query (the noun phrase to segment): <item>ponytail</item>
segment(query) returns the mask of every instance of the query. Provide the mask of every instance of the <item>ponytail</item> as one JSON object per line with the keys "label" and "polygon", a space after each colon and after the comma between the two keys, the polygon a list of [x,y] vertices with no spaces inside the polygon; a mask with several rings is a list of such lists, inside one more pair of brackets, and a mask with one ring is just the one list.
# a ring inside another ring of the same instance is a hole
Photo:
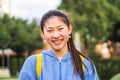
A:
{"label": "ponytail", "polygon": [[72,58],[72,62],[74,66],[74,69],[75,73],[79,74],[82,80],[84,80],[84,74],[82,64],[84,64],[82,61],[81,56],[80,58],[81,53],[77,50],[75,46],[72,38],[72,34],[70,35],[71,37],[69,39],[68,44],[67,42],[68,48],[68,49],[70,52],[70,54]]}
{"label": "ponytail", "polygon": [[68,44],[67,42],[68,48],[68,49],[70,52],[70,54],[72,58],[72,62],[74,66],[74,70],[76,74],[79,74],[82,80],[84,80],[84,70],[82,66],[85,66],[83,67],[87,68],[83,61],[82,62],[82,58],[79,56],[81,56],[89,60],[91,63],[93,70],[94,73],[94,68],[92,60],[91,60],[87,57],[78,51],[75,46],[72,38],[72,34],[70,35],[71,37],[69,39]]}

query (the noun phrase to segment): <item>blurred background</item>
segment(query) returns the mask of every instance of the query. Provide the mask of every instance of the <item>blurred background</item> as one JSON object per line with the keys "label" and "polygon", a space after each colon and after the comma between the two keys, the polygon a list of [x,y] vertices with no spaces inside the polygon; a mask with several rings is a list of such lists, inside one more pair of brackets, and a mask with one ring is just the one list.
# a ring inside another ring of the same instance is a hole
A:
{"label": "blurred background", "polygon": [[45,44],[40,35],[40,25],[39,25],[42,15],[49,10],[54,9],[62,10],[67,13],[73,26],[73,29],[74,41],[78,50],[79,50],[84,54],[92,59],[97,69],[98,74],[99,76],[99,80],[120,80],[120,0],[0,0],[0,80],[17,80],[18,75],[19,77],[19,72],[24,62],[27,57],[33,54],[37,54],[44,50],[48,48],[49,47]]}

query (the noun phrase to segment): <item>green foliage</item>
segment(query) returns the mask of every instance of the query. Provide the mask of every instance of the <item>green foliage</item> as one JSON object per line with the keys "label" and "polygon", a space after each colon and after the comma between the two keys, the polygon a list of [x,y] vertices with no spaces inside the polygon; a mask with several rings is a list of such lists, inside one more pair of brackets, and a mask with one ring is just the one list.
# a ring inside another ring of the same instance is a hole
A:
{"label": "green foliage", "polygon": [[[97,41],[99,39],[105,40],[111,32],[110,31],[112,30],[113,24],[117,22],[118,21],[120,21],[120,7],[119,5],[120,1],[118,0],[89,0],[91,1],[85,0],[75,0],[77,1],[71,0],[62,0],[62,4],[60,5],[59,9],[61,9],[68,13],[68,15],[72,18],[71,22],[72,21],[75,31],[79,31],[81,35],[81,37],[83,37],[87,39],[87,40],[91,40],[93,38]],[[89,35],[89,39],[88,37]]]}
{"label": "green foliage", "polygon": [[6,27],[3,22],[6,22],[6,20],[9,20],[7,15],[5,15],[5,18],[7,19],[3,20],[2,19],[0,16],[0,49],[3,49],[7,47],[11,40],[11,38],[9,34],[6,29]]}
{"label": "green foliage", "polygon": [[43,44],[42,40],[39,34],[40,34],[40,30],[38,25],[37,24],[35,20],[32,22],[28,24],[26,20],[24,20],[17,18],[12,17],[12,18],[7,15],[2,16],[4,17],[0,17],[0,48],[10,48],[15,51],[19,54],[24,52],[27,51],[31,52],[32,51],[36,49],[42,48]]}
{"label": "green foliage", "polygon": [[10,68],[9,66],[11,76],[15,76],[17,72],[17,63],[15,58],[11,58],[10,61]]}
{"label": "green foliage", "polygon": [[[18,71],[17,66],[17,58],[13,57],[10,59],[10,68],[9,66],[11,76],[16,76]],[[19,62],[20,66],[19,66],[21,70],[23,64],[25,60],[25,58],[20,58],[20,64]]]}
{"label": "green foliage", "polygon": [[114,57],[109,59],[99,60],[101,59],[97,56],[93,56],[92,54],[92,57],[91,57],[94,62],[99,76],[100,80],[109,80],[116,74],[120,72],[120,66],[119,61],[120,63],[120,57]]}

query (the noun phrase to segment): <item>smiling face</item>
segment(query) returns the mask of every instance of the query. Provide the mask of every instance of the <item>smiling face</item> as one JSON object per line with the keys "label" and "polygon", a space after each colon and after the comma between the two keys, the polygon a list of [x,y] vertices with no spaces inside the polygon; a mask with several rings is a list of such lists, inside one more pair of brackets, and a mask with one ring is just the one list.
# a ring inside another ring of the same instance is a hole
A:
{"label": "smiling face", "polygon": [[52,50],[59,51],[64,50],[68,50],[67,43],[69,39],[69,35],[71,34],[72,28],[71,26],[68,27],[65,23],[61,17],[53,16],[49,18],[45,21],[42,34],[44,38],[45,41],[51,46]]}

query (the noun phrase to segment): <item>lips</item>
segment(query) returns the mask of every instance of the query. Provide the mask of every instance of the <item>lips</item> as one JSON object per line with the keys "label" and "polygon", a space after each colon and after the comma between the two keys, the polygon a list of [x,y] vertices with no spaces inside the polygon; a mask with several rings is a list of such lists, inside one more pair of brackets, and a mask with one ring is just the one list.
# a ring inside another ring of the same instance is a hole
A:
{"label": "lips", "polygon": [[55,45],[60,45],[62,40],[61,39],[57,39],[52,41]]}

